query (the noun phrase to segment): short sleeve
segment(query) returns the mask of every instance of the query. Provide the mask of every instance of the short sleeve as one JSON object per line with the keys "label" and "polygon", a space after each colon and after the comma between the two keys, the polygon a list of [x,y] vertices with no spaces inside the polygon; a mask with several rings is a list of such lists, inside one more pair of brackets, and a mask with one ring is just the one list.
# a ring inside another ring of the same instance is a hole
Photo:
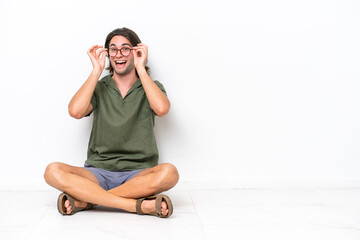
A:
{"label": "short sleeve", "polygon": [[[155,80],[154,83],[155,81],[155,83],[166,96],[167,96],[167,94],[165,89],[163,85],[164,84],[159,83],[161,82]],[[157,114],[151,109],[152,113],[155,115]]]}
{"label": "short sleeve", "polygon": [[94,110],[97,106],[97,99],[95,93],[92,95],[91,101],[92,102],[90,102],[93,107]]}
{"label": "short sleeve", "polygon": [[165,95],[167,95],[166,91],[163,85],[164,84],[162,84],[158,81],[154,81],[155,83]]}
{"label": "short sleeve", "polygon": [[96,94],[97,96],[96,91],[97,93],[98,84],[95,89],[90,102],[93,108],[93,109],[90,113],[85,116],[86,117],[90,116],[92,112],[96,109],[97,105],[97,99]]}

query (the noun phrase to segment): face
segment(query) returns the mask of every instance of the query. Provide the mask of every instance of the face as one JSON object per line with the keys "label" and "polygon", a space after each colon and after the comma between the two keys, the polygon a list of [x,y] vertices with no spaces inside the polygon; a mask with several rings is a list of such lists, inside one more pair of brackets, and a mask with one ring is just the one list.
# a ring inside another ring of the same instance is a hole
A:
{"label": "face", "polygon": [[[114,74],[120,75],[126,75],[132,72],[133,70],[135,74],[134,59],[134,57],[132,52],[132,50],[128,56],[123,56],[120,51],[117,51],[115,56],[111,56],[109,55],[110,64],[112,65],[114,72]],[[114,36],[111,40],[109,44],[109,52],[111,48],[113,48],[120,49],[125,47],[130,48],[132,48],[130,41],[126,38],[122,36]]]}

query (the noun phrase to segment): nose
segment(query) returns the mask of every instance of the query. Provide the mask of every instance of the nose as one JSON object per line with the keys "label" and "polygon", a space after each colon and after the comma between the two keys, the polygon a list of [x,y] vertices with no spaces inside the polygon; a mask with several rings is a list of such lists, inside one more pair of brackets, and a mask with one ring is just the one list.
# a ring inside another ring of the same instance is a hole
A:
{"label": "nose", "polygon": [[116,54],[116,56],[117,58],[119,53],[119,57],[123,56],[120,49],[117,49]]}

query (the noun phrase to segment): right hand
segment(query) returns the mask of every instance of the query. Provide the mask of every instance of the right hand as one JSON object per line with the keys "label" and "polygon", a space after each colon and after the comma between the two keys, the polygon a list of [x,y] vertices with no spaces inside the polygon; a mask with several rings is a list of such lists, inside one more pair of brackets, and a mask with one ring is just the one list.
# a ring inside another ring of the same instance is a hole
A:
{"label": "right hand", "polygon": [[107,53],[107,49],[102,46],[98,45],[93,45],[87,52],[87,53],[91,60],[94,70],[102,72],[105,66],[106,59]]}

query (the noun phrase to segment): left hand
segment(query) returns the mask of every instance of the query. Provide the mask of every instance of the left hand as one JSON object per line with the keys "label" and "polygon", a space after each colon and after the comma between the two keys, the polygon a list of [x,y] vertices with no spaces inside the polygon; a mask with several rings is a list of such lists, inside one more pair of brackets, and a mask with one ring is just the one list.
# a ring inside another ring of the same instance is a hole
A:
{"label": "left hand", "polygon": [[147,63],[148,53],[148,46],[142,43],[139,43],[137,46],[133,47],[134,60],[134,64],[137,70],[138,69],[142,67],[146,68],[145,67]]}

